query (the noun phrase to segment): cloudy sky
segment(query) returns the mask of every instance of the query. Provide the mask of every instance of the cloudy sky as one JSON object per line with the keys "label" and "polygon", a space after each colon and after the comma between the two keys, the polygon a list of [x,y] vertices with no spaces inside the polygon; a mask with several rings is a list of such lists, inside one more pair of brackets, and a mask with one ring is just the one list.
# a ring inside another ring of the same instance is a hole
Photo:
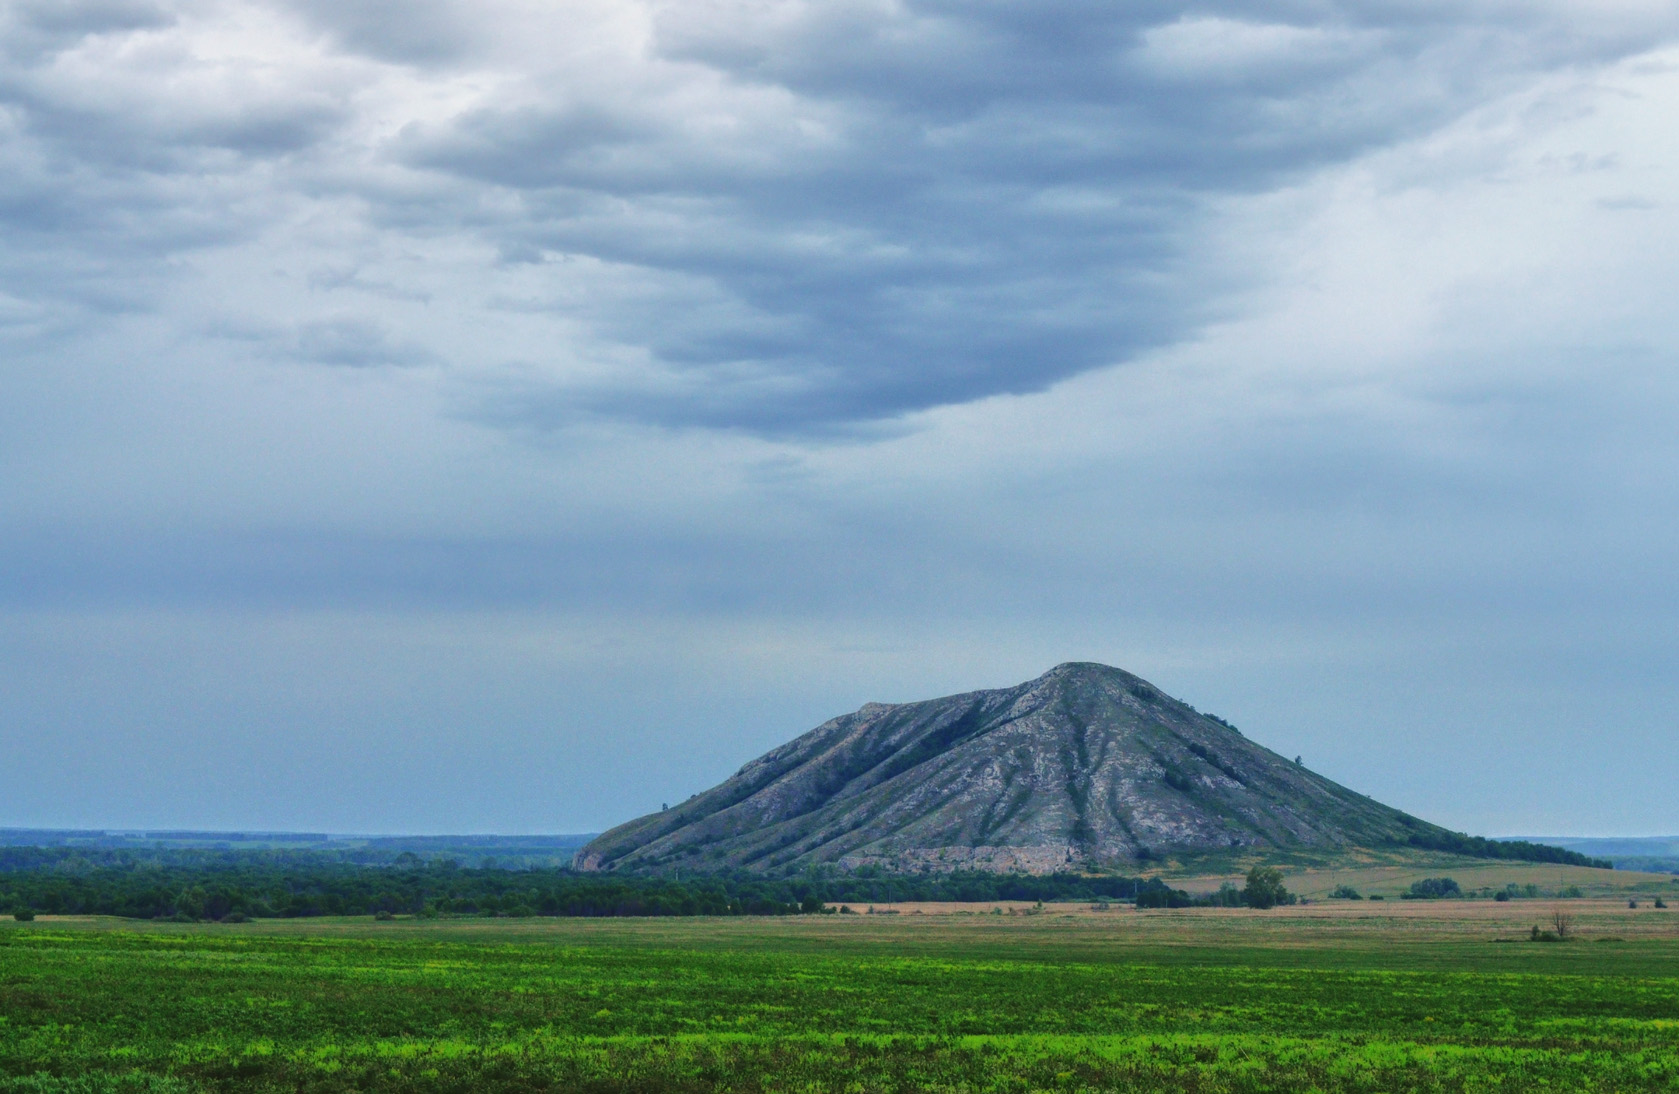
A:
{"label": "cloudy sky", "polygon": [[1669,0],[1297,0],[1111,4],[1069,0],[0,0],[0,825],[285,828],[358,832],[593,831],[709,786],[764,749],[857,705],[1012,684],[1070,659],[1118,663],[1352,788],[1476,833],[1638,834],[1679,828],[1679,81],[1679,7]]}

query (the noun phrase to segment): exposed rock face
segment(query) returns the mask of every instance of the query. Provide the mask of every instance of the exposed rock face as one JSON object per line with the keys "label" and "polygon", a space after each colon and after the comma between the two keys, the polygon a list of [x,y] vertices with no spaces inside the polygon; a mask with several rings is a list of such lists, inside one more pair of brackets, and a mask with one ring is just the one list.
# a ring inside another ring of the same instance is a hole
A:
{"label": "exposed rock face", "polygon": [[581,869],[741,868],[779,873],[813,864],[1039,872],[1128,866],[1168,856],[1230,850],[1371,848],[1400,841],[1425,824],[1293,764],[1127,672],[1093,663],[1069,663],[1016,687],[898,705],[872,704],[823,725],[751,762],[726,782],[671,809],[634,820],[605,833],[577,853]]}

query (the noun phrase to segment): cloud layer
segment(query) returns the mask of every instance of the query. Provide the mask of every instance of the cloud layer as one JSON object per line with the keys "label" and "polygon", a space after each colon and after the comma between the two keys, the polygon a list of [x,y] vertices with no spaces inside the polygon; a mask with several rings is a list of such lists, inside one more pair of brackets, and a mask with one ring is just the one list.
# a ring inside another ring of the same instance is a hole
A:
{"label": "cloud layer", "polygon": [[[1679,17],[1670,4],[1178,4],[458,2],[180,0],[10,3],[0,12],[0,727],[31,742],[0,786],[24,823],[544,829],[599,826],[677,796],[841,708],[1024,679],[1065,658],[1119,662],[1377,797],[1477,830],[1674,830],[1658,774],[1671,768],[1679,484],[1671,295],[1679,255]],[[188,801],[168,773],[185,754],[206,756]]]}
{"label": "cloud layer", "polygon": [[587,415],[788,435],[850,427],[998,394],[1030,392],[1178,341],[1223,315],[1262,272],[1231,261],[1223,215],[1231,201],[1301,184],[1323,170],[1441,129],[1485,103],[1557,70],[1601,64],[1646,48],[1676,22],[1666,6],[1273,4],[1095,6],[852,2],[409,5],[400,19],[368,4],[14,3],[6,7],[2,219],[12,244],[3,283],[16,311],[40,324],[84,324],[135,308],[165,311],[188,338],[233,329],[283,355],[328,365],[436,363],[464,379],[485,418],[552,429]]}

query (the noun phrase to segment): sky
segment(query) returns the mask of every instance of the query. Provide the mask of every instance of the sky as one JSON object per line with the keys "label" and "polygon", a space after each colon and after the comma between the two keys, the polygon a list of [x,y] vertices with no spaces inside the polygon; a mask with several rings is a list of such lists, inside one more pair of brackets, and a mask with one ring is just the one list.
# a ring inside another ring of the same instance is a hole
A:
{"label": "sky", "polygon": [[1348,786],[1437,822],[1480,834],[1631,835],[1679,832],[1679,204],[1679,8],[1669,0],[1138,2],[966,0],[0,0],[0,825],[424,833],[597,831],[713,785],[765,750],[858,705],[1018,684],[1067,659],[1117,664]]}

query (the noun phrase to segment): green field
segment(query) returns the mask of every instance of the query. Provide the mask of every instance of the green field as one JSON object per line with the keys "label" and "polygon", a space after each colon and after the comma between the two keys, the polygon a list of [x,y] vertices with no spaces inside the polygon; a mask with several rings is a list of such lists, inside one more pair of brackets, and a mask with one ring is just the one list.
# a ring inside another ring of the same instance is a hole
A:
{"label": "green field", "polygon": [[0,1091],[842,1091],[1679,1091],[1679,916],[1602,900],[1567,904],[1577,941],[1550,944],[1515,941],[1562,906],[1447,902],[1434,906],[1148,912],[1050,908],[1038,914],[971,914],[672,920],[274,921],[231,926],[40,920],[0,927]]}

